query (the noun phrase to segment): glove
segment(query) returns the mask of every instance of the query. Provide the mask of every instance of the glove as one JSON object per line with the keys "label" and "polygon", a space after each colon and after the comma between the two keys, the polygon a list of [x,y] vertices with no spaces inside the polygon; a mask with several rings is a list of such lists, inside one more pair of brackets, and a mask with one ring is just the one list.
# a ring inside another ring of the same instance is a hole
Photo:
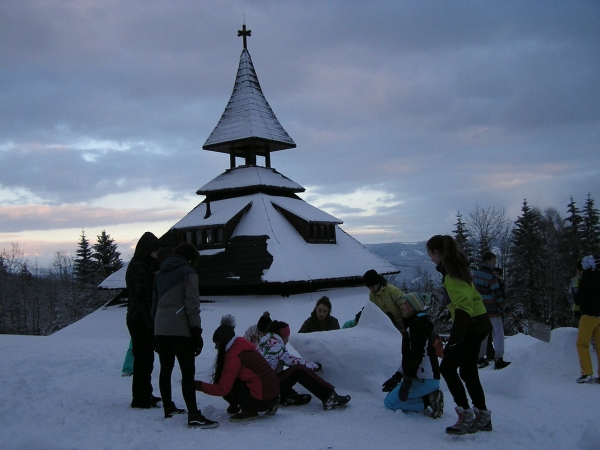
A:
{"label": "glove", "polygon": [[202,329],[198,327],[194,327],[191,329],[192,335],[192,343],[194,351],[194,355],[195,357],[199,356],[202,351],[203,347]]}
{"label": "glove", "polygon": [[322,371],[322,364],[318,362],[315,362],[313,363],[317,365],[317,368],[312,371],[314,372],[318,372]]}
{"label": "glove", "polygon": [[402,380],[398,394],[400,401],[404,402],[408,399],[410,388],[413,382],[413,378],[405,376]]}
{"label": "glove", "polygon": [[397,372],[382,384],[382,392],[389,392],[393,390],[399,383],[403,377],[403,373]]}
{"label": "glove", "polygon": [[198,380],[195,380],[195,390],[200,391],[202,391],[202,388],[203,382]]}

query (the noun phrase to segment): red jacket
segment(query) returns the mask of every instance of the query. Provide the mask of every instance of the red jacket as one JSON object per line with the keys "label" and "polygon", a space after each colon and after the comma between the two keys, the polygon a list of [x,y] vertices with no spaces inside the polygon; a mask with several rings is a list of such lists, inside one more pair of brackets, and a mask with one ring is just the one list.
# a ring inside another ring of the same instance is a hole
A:
{"label": "red jacket", "polygon": [[241,337],[237,337],[225,356],[224,367],[218,384],[200,383],[196,384],[198,390],[210,395],[223,397],[230,392],[236,380],[239,379],[246,384],[252,397],[258,400],[272,400],[280,394],[278,377],[266,360],[256,349],[255,345]]}

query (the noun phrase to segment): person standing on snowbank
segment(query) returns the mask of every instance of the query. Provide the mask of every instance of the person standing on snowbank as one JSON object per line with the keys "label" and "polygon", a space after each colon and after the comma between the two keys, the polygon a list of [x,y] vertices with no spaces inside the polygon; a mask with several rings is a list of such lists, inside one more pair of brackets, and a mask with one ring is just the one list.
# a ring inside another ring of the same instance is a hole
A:
{"label": "person standing on snowbank", "polygon": [[[458,420],[454,425],[446,428],[446,434],[457,435],[492,430],[491,412],[487,409],[485,395],[481,384],[477,365],[479,350],[482,342],[493,328],[481,297],[475,288],[467,257],[462,251],[455,239],[450,236],[435,235],[427,241],[426,248],[431,260],[443,276],[442,286],[446,305],[451,314],[453,323],[448,341],[444,349],[444,357],[440,366],[440,371],[454,399]],[[469,406],[465,385],[474,407]]]}
{"label": "person standing on snowbank", "polygon": [[389,392],[384,401],[385,406],[389,409],[396,410],[423,412],[434,418],[440,417],[443,412],[443,392],[439,390],[440,380],[439,361],[435,350],[430,341],[434,326],[427,314],[423,312],[426,305],[429,301],[428,296],[417,293],[406,293],[404,297],[402,306],[404,331],[402,338],[402,360],[400,370],[396,373],[382,385],[382,391]]}
{"label": "person standing on snowbank", "polygon": [[363,279],[365,285],[369,290],[369,300],[376,305],[387,315],[398,330],[402,332],[402,312],[401,308],[403,293],[400,289],[395,286],[388,283],[385,278],[378,274],[374,269],[370,269],[364,274]]}
{"label": "person standing on snowbank", "polygon": [[[581,315],[579,324],[577,342],[576,343],[580,365],[581,373],[581,377],[577,379],[577,383],[585,383],[594,381],[600,383],[600,271],[596,269],[596,263],[592,255],[583,258],[582,263],[583,272],[579,284],[579,288],[574,298],[575,302],[580,308]],[[594,342],[594,346],[599,366],[598,371],[598,377],[593,378],[593,369],[589,349],[590,341],[593,337]]]}
{"label": "person standing on snowbank", "polygon": [[131,407],[144,409],[157,407],[162,398],[153,396],[153,390],[151,379],[154,362],[154,321],[151,313],[155,266],[158,262],[157,258],[160,247],[159,239],[150,232],[145,232],[138,241],[134,254],[128,266],[125,277],[128,294],[128,300],[126,322],[131,337],[133,357],[132,396]]}
{"label": "person standing on snowbank", "polygon": [[309,318],[305,320],[298,333],[307,333],[324,331],[339,330],[340,326],[337,318],[331,315],[332,306],[328,296],[323,296],[317,301],[316,305]]}
{"label": "person standing on snowbank", "polygon": [[155,338],[156,350],[159,355],[160,367],[159,385],[162,398],[165,418],[170,418],[174,414],[185,414],[185,410],[177,408],[172,399],[171,378],[176,358],[182,374],[181,388],[188,414],[188,427],[213,428],[219,424],[204,417],[197,406],[194,380],[195,370],[195,358],[201,353],[203,346],[198,281],[198,276],[193,266],[199,257],[197,249],[191,243],[181,243],[174,251],[174,256],[167,258],[161,265],[160,271],[156,276],[152,311],[155,322]]}

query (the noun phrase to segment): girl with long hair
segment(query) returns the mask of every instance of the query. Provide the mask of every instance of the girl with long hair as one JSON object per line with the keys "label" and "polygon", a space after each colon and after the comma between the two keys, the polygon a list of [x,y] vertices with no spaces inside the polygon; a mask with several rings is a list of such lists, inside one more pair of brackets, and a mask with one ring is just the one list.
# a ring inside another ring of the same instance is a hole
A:
{"label": "girl with long hair", "polygon": [[[448,341],[444,349],[444,357],[440,366],[440,373],[445,380],[456,405],[458,420],[454,425],[446,428],[446,434],[457,435],[492,430],[491,412],[487,409],[485,395],[481,384],[477,365],[479,349],[484,339],[493,328],[481,297],[474,286],[468,259],[455,239],[447,235],[434,235],[426,244],[427,252],[437,269],[443,276],[442,286],[446,305],[451,314],[453,323]],[[467,391],[471,398],[473,408],[468,404]]]}

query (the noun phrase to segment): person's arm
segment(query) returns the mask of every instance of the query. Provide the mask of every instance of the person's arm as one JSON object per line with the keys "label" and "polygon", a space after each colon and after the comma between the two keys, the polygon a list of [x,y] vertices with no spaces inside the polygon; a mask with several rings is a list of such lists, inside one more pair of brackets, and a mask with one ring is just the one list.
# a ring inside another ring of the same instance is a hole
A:
{"label": "person's arm", "polygon": [[200,307],[198,283],[198,277],[195,271],[186,276],[184,281],[185,285],[185,301],[184,299],[185,312],[187,315],[190,328],[191,329],[196,327],[201,329]]}
{"label": "person's arm", "polygon": [[229,357],[226,356],[222,373],[220,378],[218,384],[213,384],[202,382],[196,382],[196,389],[209,395],[221,397],[225,396],[231,391],[239,373],[241,366],[241,361],[237,356]]}
{"label": "person's arm", "polygon": [[154,329],[154,321],[150,312],[152,305],[152,294],[154,286],[154,278],[149,268],[143,264],[135,263],[128,267],[129,282],[127,286],[129,296],[129,300],[133,305],[134,309],[138,312],[139,316],[145,323],[148,328]]}
{"label": "person's arm", "polygon": [[309,318],[305,320],[305,321],[298,332],[299,333],[309,333],[317,331],[315,330],[310,318]]}
{"label": "person's arm", "polygon": [[417,371],[423,360],[426,350],[427,342],[431,333],[424,325],[415,320],[410,327],[410,349],[407,355],[403,354],[402,363],[402,367],[404,375],[413,378],[417,378]]}

